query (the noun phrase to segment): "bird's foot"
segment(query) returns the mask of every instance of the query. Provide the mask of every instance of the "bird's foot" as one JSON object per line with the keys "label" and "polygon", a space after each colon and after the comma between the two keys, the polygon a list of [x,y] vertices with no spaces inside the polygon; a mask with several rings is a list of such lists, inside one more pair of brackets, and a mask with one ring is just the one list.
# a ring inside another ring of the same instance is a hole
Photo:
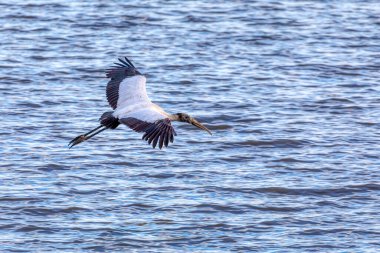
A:
{"label": "bird's foot", "polygon": [[69,149],[70,149],[74,146],[81,143],[86,140],[87,140],[87,137],[85,135],[81,135],[79,136],[78,136],[69,142]]}

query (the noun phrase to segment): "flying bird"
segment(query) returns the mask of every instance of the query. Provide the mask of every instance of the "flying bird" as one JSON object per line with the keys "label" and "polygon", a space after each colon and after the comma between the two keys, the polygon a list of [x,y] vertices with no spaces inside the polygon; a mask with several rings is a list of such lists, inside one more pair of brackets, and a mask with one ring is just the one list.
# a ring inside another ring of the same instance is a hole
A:
{"label": "flying bird", "polygon": [[126,57],[123,59],[119,58],[117,63],[109,69],[106,70],[106,77],[110,79],[106,88],[106,95],[109,105],[112,107],[113,111],[104,112],[100,118],[100,125],[90,131],[71,140],[69,144],[69,148],[79,144],[108,129],[116,129],[120,124],[124,124],[133,130],[139,133],[144,133],[142,139],[148,142],[154,148],[158,145],[159,148],[168,147],[169,143],[173,143],[176,132],[170,122],[175,121],[186,122],[206,131],[211,135],[211,131],[195,119],[185,113],[181,113],[171,114],[166,112],[159,106],[151,101],[148,96],[146,90],[146,77],[138,71],[130,60]]}

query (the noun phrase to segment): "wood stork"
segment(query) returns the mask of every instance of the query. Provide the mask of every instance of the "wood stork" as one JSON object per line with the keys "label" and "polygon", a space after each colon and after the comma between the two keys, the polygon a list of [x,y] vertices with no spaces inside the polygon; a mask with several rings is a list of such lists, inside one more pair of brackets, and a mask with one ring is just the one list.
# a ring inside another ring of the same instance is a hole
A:
{"label": "wood stork", "polygon": [[130,60],[125,57],[125,59],[119,59],[120,63],[113,63],[116,65],[106,70],[106,77],[111,79],[108,83],[106,89],[106,94],[108,102],[113,110],[103,113],[99,120],[101,125],[92,130],[71,140],[69,144],[70,148],[89,139],[107,129],[116,129],[120,124],[124,124],[133,130],[140,133],[144,132],[142,139],[146,141],[154,148],[158,145],[161,150],[163,146],[167,147],[169,143],[174,141],[174,137],[176,133],[170,122],[175,121],[186,122],[206,131],[211,134],[210,130],[195,119],[184,113],[169,114],[156,104],[152,103],[147,94],[146,89],[146,77],[138,71]]}

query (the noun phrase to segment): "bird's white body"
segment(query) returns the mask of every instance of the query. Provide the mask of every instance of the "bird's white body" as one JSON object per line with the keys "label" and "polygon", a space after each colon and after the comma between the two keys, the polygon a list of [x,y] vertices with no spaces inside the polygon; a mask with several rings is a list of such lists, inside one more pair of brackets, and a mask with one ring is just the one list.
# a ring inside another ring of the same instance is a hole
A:
{"label": "bird's white body", "polygon": [[131,117],[144,121],[149,122],[154,122],[166,118],[170,118],[170,114],[166,113],[162,108],[155,104],[151,102],[147,94],[146,89],[146,80],[145,76],[140,75],[136,75],[125,79],[120,83],[119,90],[119,95],[117,103],[117,107],[114,112],[113,116],[118,119]]}

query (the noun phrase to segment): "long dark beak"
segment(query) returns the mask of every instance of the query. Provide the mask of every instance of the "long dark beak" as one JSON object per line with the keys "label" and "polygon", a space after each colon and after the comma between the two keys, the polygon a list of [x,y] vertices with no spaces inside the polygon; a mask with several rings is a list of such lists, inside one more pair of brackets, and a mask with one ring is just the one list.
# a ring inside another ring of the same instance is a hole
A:
{"label": "long dark beak", "polygon": [[212,135],[211,131],[208,129],[203,125],[199,122],[193,118],[191,118],[189,123],[190,123],[195,126],[206,131],[211,135]]}

